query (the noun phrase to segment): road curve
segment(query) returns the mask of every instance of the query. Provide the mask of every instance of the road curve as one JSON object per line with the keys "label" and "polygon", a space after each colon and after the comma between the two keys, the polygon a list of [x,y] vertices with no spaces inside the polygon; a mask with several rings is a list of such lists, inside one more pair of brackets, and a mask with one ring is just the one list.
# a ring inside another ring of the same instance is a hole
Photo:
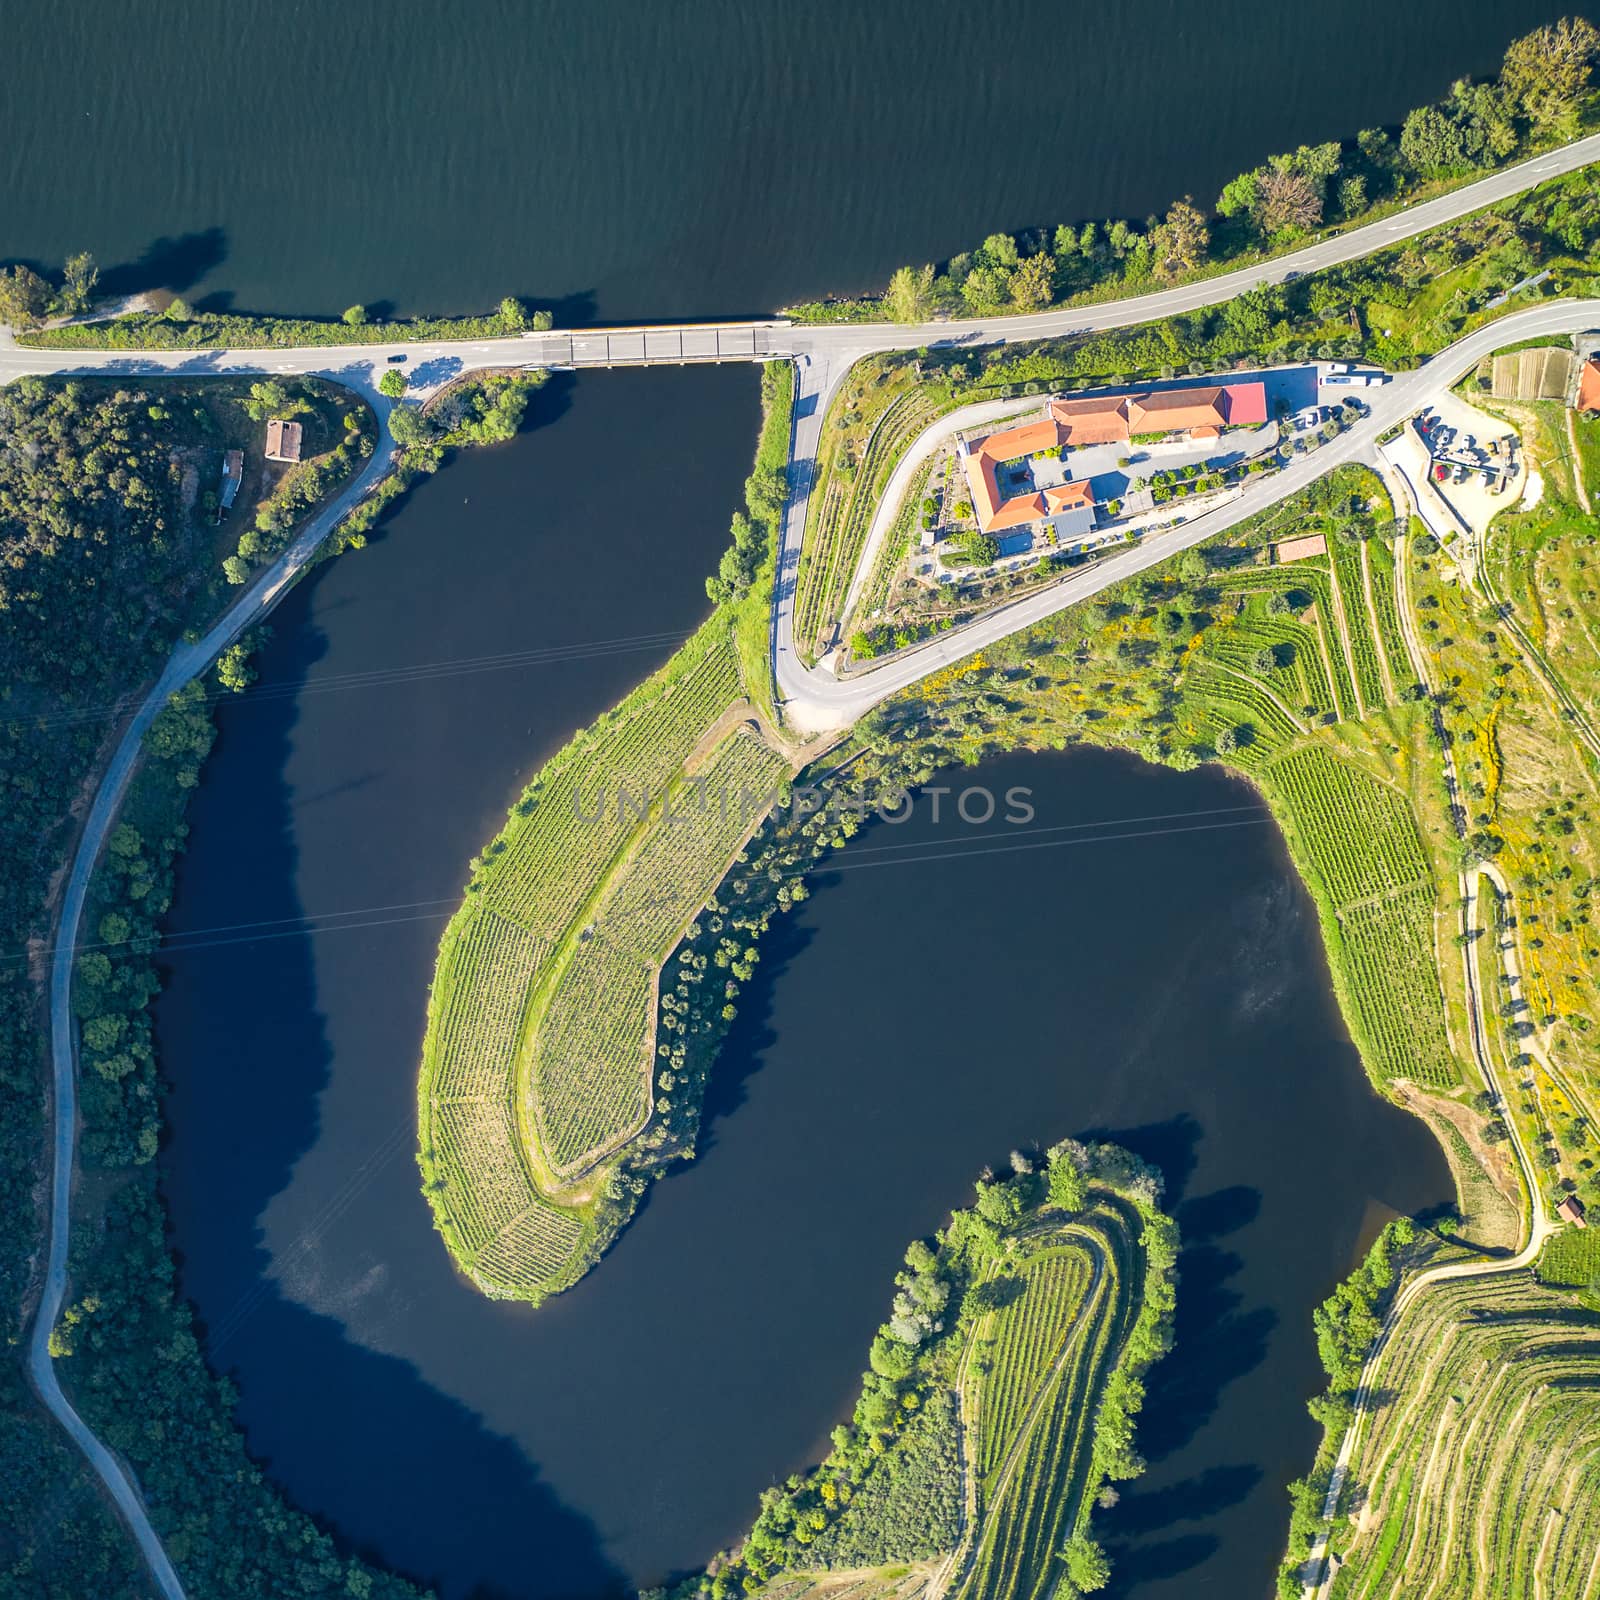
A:
{"label": "road curve", "polygon": [[[949,663],[1225,529],[1368,449],[1384,423],[1365,422],[1309,458],[1247,492],[1226,509],[1149,540],[1044,593],[1003,609],[848,684],[803,667],[793,649],[792,604],[805,516],[826,405],[849,368],[864,354],[946,342],[974,345],[1036,339],[1128,325],[1224,302],[1251,288],[1361,257],[1600,159],[1598,134],[1490,175],[1438,199],[1275,259],[1155,294],[1025,316],[914,325],[795,326],[782,331],[771,354],[793,358],[799,377],[791,440],[791,489],[781,529],[770,637],[775,678],[788,715],[802,729],[845,726],[879,701]],[[196,645],[181,645],[133,718],[95,795],[69,874],[51,969],[51,1038],[55,1117],[49,1256],[43,1293],[30,1340],[28,1368],[41,1398],[89,1459],[132,1529],[165,1600],[180,1600],[183,1591],[127,1471],[84,1424],[59,1388],[48,1344],[64,1298],[76,1123],[75,1046],[69,1005],[73,955],[90,876],[134,768],[143,734],[169,695],[208,667],[217,654],[269,610],[309,560],[333,523],[385,470],[392,452],[386,440],[359,476]],[[0,385],[29,375],[96,374],[106,376],[318,375],[357,389],[385,416],[375,383],[392,358],[405,358],[413,397],[424,397],[471,370],[542,365],[538,333],[498,339],[244,350],[64,350],[23,347],[0,328]],[[1382,390],[1372,411],[1394,421],[1405,415],[1403,402],[1435,384],[1446,367],[1466,364],[1506,341],[1600,322],[1600,301],[1537,307],[1464,339],[1422,370]]]}
{"label": "road curve", "polygon": [[[1371,1404],[1377,1364],[1410,1304],[1439,1282],[1522,1271],[1534,1264],[1547,1237],[1558,1228],[1546,1210],[1535,1167],[1514,1117],[1504,1117],[1529,1198],[1528,1240],[1513,1258],[1499,1260],[1457,1262],[1425,1271],[1403,1287],[1388,1311],[1363,1365],[1353,1402],[1352,1418],[1336,1455],[1323,1508],[1323,1519],[1330,1529],[1346,1482],[1364,1414]],[[1507,1103],[1493,1066],[1488,1005],[1481,977],[1477,940],[1464,945],[1464,975],[1469,1033],[1473,1054],[1486,1085],[1502,1107]],[[1425,651],[1417,634],[1405,582],[1405,564],[1396,563],[1397,611],[1414,675],[1432,693],[1434,686]],[[1308,1556],[1302,1600],[1326,1600],[1335,1575],[1328,1564],[1328,1533],[1318,1535]],[[1486,874],[1503,886],[1498,873],[1476,866],[1462,871],[1458,879],[1463,933],[1476,926],[1479,877]],[[1461,792],[1452,746],[1446,740],[1442,747],[1448,794],[1453,807]],[[1457,812],[1457,834],[1463,829]]]}
{"label": "road curve", "polygon": [[76,1130],[76,1032],[70,1001],[76,946],[93,869],[119,811],[150,725],[173,693],[206,670],[219,654],[272,609],[318,550],[329,531],[387,470],[393,452],[379,412],[383,441],[352,483],[305,527],[288,550],[258,577],[200,641],[180,644],[129,723],[96,790],[70,867],[51,958],[49,1004],[54,1120],[49,1246],[46,1273],[28,1350],[28,1374],[41,1399],[90,1462],[132,1532],[163,1600],[183,1600],[183,1587],[149,1519],[131,1471],[103,1445],[78,1414],[60,1387],[49,1345],[66,1293]]}
{"label": "road curve", "polygon": [[820,668],[806,668],[794,651],[792,636],[780,632],[774,642],[774,668],[787,716],[808,731],[847,726],[884,698],[959,660],[1186,549],[1213,538],[1297,492],[1342,463],[1371,456],[1378,436],[1404,419],[1493,350],[1529,337],[1572,332],[1600,324],[1600,300],[1546,302],[1472,332],[1416,370],[1364,394],[1370,414],[1330,443],[1254,483],[1224,507],[1141,541],[1046,589],[994,611],[853,679],[841,680]]}

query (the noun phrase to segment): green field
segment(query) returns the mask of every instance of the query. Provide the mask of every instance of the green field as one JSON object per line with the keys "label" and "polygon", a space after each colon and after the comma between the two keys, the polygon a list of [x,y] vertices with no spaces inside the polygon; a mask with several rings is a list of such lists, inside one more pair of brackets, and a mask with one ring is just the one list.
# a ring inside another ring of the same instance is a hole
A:
{"label": "green field", "polygon": [[872,1343],[869,1372],[849,1425],[834,1431],[835,1448],[818,1468],[773,1490],[737,1556],[718,1561],[695,1588],[713,1600],[756,1592],[782,1600],[846,1592],[860,1600],[904,1600],[928,1590],[965,1600],[1026,1600],[1059,1592],[1072,1563],[1104,1562],[1090,1529],[1096,1497],[1109,1480],[1136,1476],[1144,1465],[1131,1446],[1145,1370],[1169,1348],[1178,1235],[1158,1209],[1160,1176],[1118,1147],[1065,1142],[1050,1153],[1048,1164],[979,1183],[977,1205],[908,1250],[892,1314]]}
{"label": "green field", "polygon": [[1331,1591],[1336,1600],[1386,1600],[1425,1593],[1435,1600],[1578,1600],[1595,1593],[1600,1571],[1595,1539],[1600,1498],[1600,1318],[1567,1295],[1540,1288],[1518,1273],[1434,1284],[1407,1312],[1406,1337],[1389,1341],[1372,1379],[1383,1400],[1362,1431],[1342,1509],[1359,1510],[1358,1521],[1337,1520],[1334,1547],[1345,1558]]}
{"label": "green field", "polygon": [[1284,821],[1315,894],[1347,1002],[1347,1018],[1370,1066],[1378,1075],[1446,1088],[1459,1080],[1446,1037],[1433,931],[1436,889],[1409,799],[1401,791],[1315,746],[1295,751],[1272,762],[1262,776],[1285,806]]}
{"label": "green field", "polygon": [[710,749],[704,747],[742,691],[727,626],[715,617],[663,670],[550,762],[523,793],[500,835],[487,847],[442,942],[432,991],[419,1085],[419,1158],[437,1226],[459,1264],[491,1295],[535,1298],[565,1285],[602,1240],[594,1211],[605,1158],[645,1126],[653,1110],[657,972],[766,809],[788,762],[768,749],[754,727],[727,722]]}
{"label": "green field", "polygon": [[1600,1283],[1600,1230],[1592,1228],[1582,1229],[1568,1226],[1548,1239],[1542,1248],[1535,1271],[1540,1282],[1548,1286],[1587,1288]]}

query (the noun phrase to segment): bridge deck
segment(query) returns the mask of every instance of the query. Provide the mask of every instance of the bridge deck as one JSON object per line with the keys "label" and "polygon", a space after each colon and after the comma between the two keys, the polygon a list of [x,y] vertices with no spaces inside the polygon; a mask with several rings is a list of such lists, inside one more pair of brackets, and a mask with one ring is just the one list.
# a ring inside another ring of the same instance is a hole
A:
{"label": "bridge deck", "polygon": [[764,360],[792,353],[788,322],[753,322],[607,329],[543,334],[529,338],[530,364],[566,367],[672,364]]}

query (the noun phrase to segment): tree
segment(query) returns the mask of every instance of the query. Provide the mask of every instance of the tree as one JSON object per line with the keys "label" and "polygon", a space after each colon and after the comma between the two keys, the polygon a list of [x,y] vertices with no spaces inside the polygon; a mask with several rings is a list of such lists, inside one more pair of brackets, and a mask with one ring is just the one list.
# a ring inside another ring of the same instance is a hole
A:
{"label": "tree", "polygon": [[293,404],[287,388],[276,379],[268,379],[251,384],[248,398],[242,403],[248,416],[258,421],[272,417],[285,415]]}
{"label": "tree", "polygon": [[62,310],[69,315],[82,315],[90,309],[93,293],[98,280],[98,271],[93,255],[88,252],[80,252],[67,258],[64,269],[64,282],[59,298]]}
{"label": "tree", "polygon": [[1054,297],[1055,260],[1051,256],[1041,253],[1022,260],[1011,278],[1011,302],[1019,312],[1041,311],[1050,304]]}
{"label": "tree", "polygon": [[1193,203],[1192,198],[1187,196],[1172,205],[1162,223],[1152,233],[1152,245],[1157,273],[1172,278],[1199,267],[1205,259],[1209,248],[1210,236],[1205,216]]}
{"label": "tree", "polygon": [[933,267],[928,264],[917,270],[908,265],[898,269],[890,280],[886,297],[888,309],[893,320],[903,323],[916,323],[926,320],[931,308],[934,273]]}
{"label": "tree", "polygon": [[360,304],[356,304],[347,308],[342,314],[342,321],[348,326],[360,326],[365,324],[367,320],[366,308]]}
{"label": "tree", "polygon": [[1430,174],[1455,170],[1469,165],[1465,141],[1460,126],[1437,106],[1429,105],[1412,110],[1403,124],[1399,150],[1405,163],[1420,173]]}
{"label": "tree", "polygon": [[389,398],[398,400],[405,394],[408,380],[406,374],[397,368],[391,366],[383,374],[378,384],[379,392]]}
{"label": "tree", "polygon": [[1315,179],[1305,173],[1289,170],[1275,170],[1264,175],[1259,183],[1256,218],[1259,229],[1269,237],[1291,231],[1302,231],[1316,226],[1322,219],[1323,203]]}
{"label": "tree", "polygon": [[1110,1579],[1110,1563],[1103,1550],[1095,1541],[1082,1534],[1075,1534],[1062,1550],[1069,1579],[1081,1593],[1088,1594],[1103,1589]]}
{"label": "tree", "polygon": [[1600,34],[1588,20],[1575,16],[1541,27],[1513,42],[1507,50],[1499,81],[1515,109],[1525,116],[1537,130],[1569,136],[1576,131],[1576,119],[1600,45]]}
{"label": "tree", "polygon": [[1051,1203],[1069,1211],[1081,1210],[1087,1196],[1087,1184],[1083,1173],[1076,1163],[1064,1155],[1052,1161],[1048,1171],[1048,1195]]}
{"label": "tree", "polygon": [[431,423],[414,407],[398,404],[391,412],[388,420],[390,432],[396,443],[403,449],[415,448],[432,442],[436,435]]}
{"label": "tree", "polygon": [[1338,188],[1338,201],[1341,214],[1347,218],[1354,218],[1366,209],[1367,201],[1367,188],[1365,176],[1354,174],[1343,179]]}
{"label": "tree", "polygon": [[1224,218],[1254,211],[1257,204],[1260,176],[1257,172],[1251,171],[1234,178],[1224,188],[1218,200],[1216,209]]}
{"label": "tree", "polygon": [[42,318],[51,298],[50,285],[25,265],[17,265],[8,271],[0,270],[0,321],[18,328],[36,327]]}
{"label": "tree", "polygon": [[181,297],[175,296],[166,309],[164,314],[168,320],[175,322],[186,322],[192,319],[193,313],[187,302]]}
{"label": "tree", "polygon": [[991,314],[1002,310],[1010,299],[1012,273],[1001,268],[987,265],[974,267],[961,286],[961,294],[971,312],[978,315]]}
{"label": "tree", "polygon": [[509,296],[502,299],[499,308],[498,316],[502,327],[508,331],[522,331],[529,327],[530,318],[526,307],[520,300]]}
{"label": "tree", "polygon": [[979,253],[991,265],[1003,268],[1013,268],[1018,264],[1019,254],[1015,239],[1008,234],[999,233],[986,237]]}
{"label": "tree", "polygon": [[960,536],[957,542],[959,549],[976,564],[988,565],[997,559],[999,551],[997,542],[991,537],[975,530],[970,530]]}

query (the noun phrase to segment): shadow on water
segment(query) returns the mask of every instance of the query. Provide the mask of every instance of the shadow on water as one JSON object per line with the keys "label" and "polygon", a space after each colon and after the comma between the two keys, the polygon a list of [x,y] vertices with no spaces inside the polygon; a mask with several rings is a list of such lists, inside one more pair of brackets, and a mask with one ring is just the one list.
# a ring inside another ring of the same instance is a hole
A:
{"label": "shadow on water", "polygon": [[[180,295],[214,271],[228,258],[228,238],[225,228],[216,225],[177,236],[162,236],[151,242],[137,259],[102,269],[98,288],[105,295],[119,297],[166,289]],[[214,293],[202,303],[206,309],[222,309],[210,303],[220,297]]]}
{"label": "shadow on water", "polygon": [[[1266,1581],[1286,1524],[1282,1484],[1305,1470],[1314,1432],[1299,1402],[1317,1386],[1308,1312],[1349,1264],[1363,1213],[1430,1203],[1446,1190],[1428,1132],[1371,1096],[1337,1019],[1310,909],[1269,826],[1152,833],[1041,853],[963,851],[962,829],[922,818],[853,847],[773,929],[712,1078],[698,1160],[661,1185],[598,1273],[538,1310],[487,1301],[451,1273],[412,1167],[416,1052],[444,902],[530,767],[648,671],[651,629],[695,625],[728,505],[748,468],[753,372],[569,379],[537,398],[528,439],[470,456],[419,488],[364,555],[329,565],[285,603],[262,669],[295,692],[227,703],[173,911],[178,930],[329,913],[362,918],[310,935],[174,954],[158,1019],[173,1137],[162,1161],[187,1292],[202,1309],[211,1357],[238,1376],[246,1438],[295,1500],[390,1565],[440,1582],[450,1600],[481,1594],[548,1600],[616,1593],[702,1561],[745,1529],[761,1488],[814,1461],[854,1398],[862,1358],[906,1246],[968,1200],[976,1170],[1014,1150],[1099,1128],[1162,1167],[1184,1236],[1178,1349],[1153,1372],[1138,1441],[1152,1468],[1104,1523],[1124,1581],[1161,1600],[1194,1583],[1253,1597]],[[1116,819],[1211,816],[1252,796],[1215,770],[1179,775],[1098,751],[987,762],[983,781],[1031,785],[1043,824],[1079,839]],[[628,469],[659,487],[648,523],[616,518],[616,418],[675,403],[705,407],[702,447],[687,456],[669,431],[638,435]],[[392,666],[609,641],[629,649],[506,674],[414,679],[324,693]],[[1298,1136],[1308,1128],[1349,1155],[1308,1187]],[[627,587],[596,582],[595,530],[605,536],[603,572],[633,572]]]}
{"label": "shadow on water", "polygon": [[[293,938],[231,948],[185,952],[167,968],[169,1004],[184,1006],[190,989],[228,986],[243,962],[270,979],[270,1002],[246,1022],[249,1060],[272,1062],[271,1077],[256,1084],[244,1128],[225,1039],[214,1040],[213,1076],[185,1081],[175,1131],[184,1143],[183,1186],[207,1195],[208,1225],[198,1250],[183,1255],[179,1270],[231,1281],[231,1305],[210,1295],[211,1314],[198,1328],[213,1365],[228,1373],[235,1340],[248,1323],[249,1345],[294,1352],[290,1394],[304,1382],[315,1392],[297,1401],[319,1411],[318,1437],[337,1451],[324,1473],[360,1476],[363,1496],[387,1506],[390,1530],[381,1549],[355,1548],[424,1582],[473,1575],[467,1594],[485,1600],[524,1594],[530,1553],[537,1552],[544,1592],[589,1595],[623,1592],[627,1584],[603,1555],[593,1522],[565,1506],[516,1442],[490,1431],[473,1412],[423,1380],[410,1363],[351,1342],[340,1323],[284,1298],[277,1278],[299,1266],[296,1250],[269,1252],[257,1217],[262,1199],[288,1187],[297,1162],[319,1140],[319,1100],[329,1081],[331,1058],[308,938]],[[295,813],[316,800],[281,782],[256,788],[248,816],[233,823],[250,842],[254,916],[292,926],[307,912],[296,891]],[[247,712],[256,771],[283,767],[300,713],[295,697],[265,700]],[[281,647],[269,646],[262,667],[275,681],[301,683],[323,653],[324,635],[302,629]],[[382,1146],[387,1158],[410,1165],[411,1128]],[[208,1247],[253,1240],[254,1249],[225,1261],[204,1258]],[[226,762],[237,719],[224,715],[216,758]],[[406,1528],[429,1529],[425,1549],[406,1540]],[[325,574],[316,574],[301,599],[308,606]],[[457,1488],[495,1484],[494,1498]]]}

